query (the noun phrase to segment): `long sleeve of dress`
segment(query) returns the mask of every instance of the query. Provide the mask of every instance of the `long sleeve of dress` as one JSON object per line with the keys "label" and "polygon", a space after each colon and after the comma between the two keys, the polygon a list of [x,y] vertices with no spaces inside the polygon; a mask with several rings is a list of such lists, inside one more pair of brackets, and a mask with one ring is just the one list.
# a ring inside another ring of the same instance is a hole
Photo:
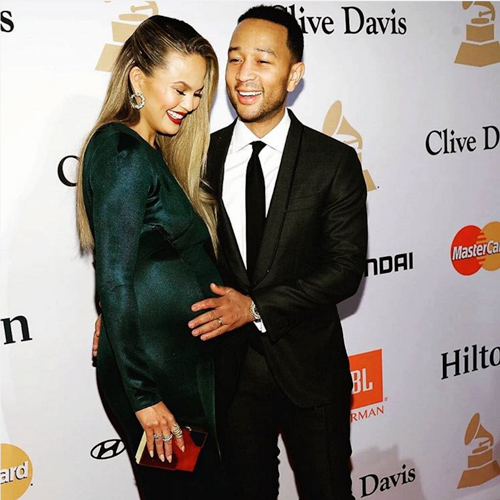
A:
{"label": "long sleeve of dress", "polygon": [[107,144],[101,145],[94,152],[89,161],[92,196],[92,223],[94,231],[96,263],[96,282],[98,294],[102,305],[104,325],[117,361],[122,380],[133,410],[136,411],[160,402],[156,385],[151,375],[145,349],[143,347],[136,295],[134,288],[134,276],[137,260],[138,249],[148,196],[153,184],[153,176],[149,167],[147,154],[137,146],[136,140],[122,137],[119,141],[112,141],[112,148]]}

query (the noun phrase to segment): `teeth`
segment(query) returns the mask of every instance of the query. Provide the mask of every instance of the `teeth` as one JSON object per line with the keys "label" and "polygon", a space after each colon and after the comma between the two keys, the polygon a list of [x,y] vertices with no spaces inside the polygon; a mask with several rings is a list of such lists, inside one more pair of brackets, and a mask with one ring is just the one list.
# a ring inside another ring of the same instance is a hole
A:
{"label": "teeth", "polygon": [[183,117],[183,115],[175,112],[173,111],[168,110],[167,113],[172,117],[175,119],[182,119]]}
{"label": "teeth", "polygon": [[263,92],[244,92],[240,91],[239,94],[245,97],[250,96],[254,96],[259,95]]}

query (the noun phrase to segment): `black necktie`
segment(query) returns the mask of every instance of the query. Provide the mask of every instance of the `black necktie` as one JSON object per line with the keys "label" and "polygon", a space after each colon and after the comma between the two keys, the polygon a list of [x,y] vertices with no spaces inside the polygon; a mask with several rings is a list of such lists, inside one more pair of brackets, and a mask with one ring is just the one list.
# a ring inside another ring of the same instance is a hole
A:
{"label": "black necktie", "polygon": [[246,177],[246,230],[247,252],[247,271],[250,281],[254,276],[255,267],[264,229],[266,216],[265,197],[265,184],[261,164],[258,156],[261,150],[265,147],[265,142],[257,141],[251,144],[253,149],[252,154],[247,166]]}

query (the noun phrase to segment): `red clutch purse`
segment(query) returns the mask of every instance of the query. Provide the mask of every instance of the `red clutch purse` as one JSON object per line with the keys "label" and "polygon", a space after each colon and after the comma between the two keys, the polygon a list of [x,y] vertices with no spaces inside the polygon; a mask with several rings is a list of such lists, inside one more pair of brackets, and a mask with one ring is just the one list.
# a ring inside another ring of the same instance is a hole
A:
{"label": "red clutch purse", "polygon": [[173,447],[172,461],[170,464],[166,459],[163,463],[156,454],[152,457],[150,456],[146,446],[146,435],[144,432],[136,454],[136,463],[140,465],[159,468],[167,470],[179,470],[191,472],[193,471],[197,462],[200,452],[204,445],[207,437],[207,433],[199,430],[194,430],[189,427],[182,427],[185,449],[183,453],[174,442]]}

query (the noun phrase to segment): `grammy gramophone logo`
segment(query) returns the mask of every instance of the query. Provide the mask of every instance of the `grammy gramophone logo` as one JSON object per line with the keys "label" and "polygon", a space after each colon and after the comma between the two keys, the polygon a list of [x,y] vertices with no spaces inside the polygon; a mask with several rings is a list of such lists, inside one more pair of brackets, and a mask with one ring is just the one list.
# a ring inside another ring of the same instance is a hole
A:
{"label": "grammy gramophone logo", "polygon": [[466,41],[462,42],[456,57],[455,63],[480,67],[498,63],[500,62],[500,43],[495,40],[494,23],[496,16],[495,9],[492,2],[486,1],[462,2],[462,7],[466,10],[472,7],[478,7],[480,10],[476,12],[477,17],[473,17],[470,22],[466,27]]}
{"label": "grammy gramophone logo", "polygon": [[97,63],[96,70],[101,71],[110,72],[115,61],[123,44],[133,33],[140,23],[152,15],[158,14],[158,7],[155,1],[145,1],[143,4],[130,6],[130,12],[124,13],[118,16],[119,21],[112,21],[112,27],[113,43],[106,44]]}
{"label": "grammy gramophone logo", "polygon": [[480,414],[476,413],[472,418],[465,433],[464,442],[467,447],[471,448],[471,452],[468,457],[468,467],[462,474],[460,481],[457,489],[478,486],[487,482],[500,475],[500,466],[497,460],[494,459],[493,453],[494,439],[491,433],[486,430],[480,423]]}
{"label": "grammy gramophone logo", "polygon": [[[323,133],[343,142],[351,146],[356,150],[359,159],[362,165],[362,156],[363,140],[358,131],[354,129],[343,115],[341,101],[335,101],[330,108],[325,118],[323,126]],[[363,173],[368,192],[377,189],[368,170],[363,169]]]}

